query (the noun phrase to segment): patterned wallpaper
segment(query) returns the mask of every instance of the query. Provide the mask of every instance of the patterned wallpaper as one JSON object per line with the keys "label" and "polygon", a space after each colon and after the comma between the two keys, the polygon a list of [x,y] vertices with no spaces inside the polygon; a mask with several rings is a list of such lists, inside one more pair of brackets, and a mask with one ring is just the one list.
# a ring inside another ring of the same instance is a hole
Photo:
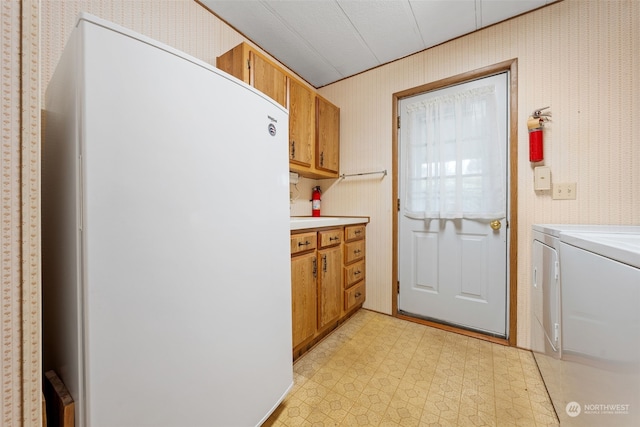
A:
{"label": "patterned wallpaper", "polygon": [[23,425],[36,426],[41,424],[40,311],[40,207],[39,203],[40,187],[39,171],[40,165],[40,101],[38,57],[39,47],[39,2],[35,0],[11,0],[2,2],[0,6],[1,69],[0,86],[2,105],[1,136],[1,218],[1,258],[2,278],[0,286],[0,369],[1,375],[0,410],[0,425],[9,427]]}
{"label": "patterned wallpaper", "polygon": [[[341,107],[341,174],[393,169],[391,154],[391,95],[396,92],[515,57],[519,59],[519,177],[518,278],[518,344],[527,347],[529,340],[528,320],[531,224],[542,222],[640,224],[640,144],[635,143],[640,130],[640,82],[633,70],[640,68],[640,2],[633,0],[608,1],[590,0],[566,0],[321,89],[321,94]],[[79,12],[86,11],[159,40],[212,64],[216,57],[244,39],[193,0],[85,0],[5,0],[0,5],[2,120],[2,282],[0,292],[2,393],[0,422],[3,426],[40,425],[39,214],[39,164],[40,106],[49,80]],[[369,215],[367,307],[385,313],[391,312],[392,190],[390,177],[372,177],[323,182],[323,214]],[[546,165],[551,167],[553,182],[578,182],[576,201],[552,201],[548,193],[533,191],[533,171],[526,157],[527,139],[524,124],[531,110],[550,104],[554,119],[546,131]],[[293,207],[297,214],[306,214],[306,203]],[[304,181],[298,186],[305,191],[314,183]]]}
{"label": "patterned wallpaper", "polygon": [[[392,128],[392,94],[407,89],[513,58],[518,59],[518,242],[517,246],[518,298],[518,346],[529,347],[529,309],[531,224],[539,223],[640,224],[640,82],[637,71],[640,66],[640,3],[636,0],[605,1],[597,0],[566,0],[560,2],[321,89],[320,93],[341,108],[341,172],[348,173],[382,169],[394,170],[391,154]],[[323,194],[323,207],[327,214],[370,215],[371,221],[367,231],[367,308],[386,313],[391,313],[392,253],[392,180],[367,180],[339,183]],[[577,182],[577,200],[552,200],[549,192],[536,192],[533,188],[533,168],[528,160],[528,138],[526,121],[532,110],[549,105],[554,119],[545,129],[545,165],[550,167],[553,183]]]}
{"label": "patterned wallpaper", "polygon": [[208,63],[215,65],[216,57],[242,42],[244,38],[217,18],[202,6],[193,0],[68,0],[62,1],[42,0],[42,91],[44,92],[80,12],[86,12],[136,31],[187,53]]}

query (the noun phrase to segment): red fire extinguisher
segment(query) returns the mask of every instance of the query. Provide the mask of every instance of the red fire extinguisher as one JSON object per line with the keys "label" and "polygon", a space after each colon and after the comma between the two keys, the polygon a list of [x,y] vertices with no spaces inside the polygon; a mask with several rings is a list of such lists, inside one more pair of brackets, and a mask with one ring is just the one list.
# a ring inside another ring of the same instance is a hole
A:
{"label": "red fire extinguisher", "polygon": [[320,186],[317,186],[313,188],[312,195],[312,216],[314,217],[318,217],[320,216],[321,194]]}
{"label": "red fire extinguisher", "polygon": [[544,122],[550,120],[551,113],[549,112],[543,113],[543,110],[550,108],[548,106],[534,111],[527,121],[529,136],[529,146],[530,162],[539,162],[544,159],[543,140],[543,130]]}

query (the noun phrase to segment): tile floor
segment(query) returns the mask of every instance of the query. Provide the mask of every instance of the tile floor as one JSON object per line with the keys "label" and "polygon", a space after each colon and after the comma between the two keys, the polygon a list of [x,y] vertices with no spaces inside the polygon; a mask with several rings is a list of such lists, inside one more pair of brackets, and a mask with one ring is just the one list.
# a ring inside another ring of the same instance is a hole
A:
{"label": "tile floor", "polygon": [[367,310],[361,310],[294,364],[294,387],[288,396],[267,421],[265,426],[533,426],[555,426],[559,424],[532,354],[528,351],[504,346],[424,326]]}

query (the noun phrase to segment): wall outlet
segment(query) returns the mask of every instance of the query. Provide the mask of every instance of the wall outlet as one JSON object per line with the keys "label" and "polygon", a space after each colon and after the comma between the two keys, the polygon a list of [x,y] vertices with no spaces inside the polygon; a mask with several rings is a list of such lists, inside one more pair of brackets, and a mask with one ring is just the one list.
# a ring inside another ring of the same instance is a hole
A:
{"label": "wall outlet", "polygon": [[559,200],[576,200],[576,183],[557,183],[559,184],[554,183],[552,193],[552,199]]}

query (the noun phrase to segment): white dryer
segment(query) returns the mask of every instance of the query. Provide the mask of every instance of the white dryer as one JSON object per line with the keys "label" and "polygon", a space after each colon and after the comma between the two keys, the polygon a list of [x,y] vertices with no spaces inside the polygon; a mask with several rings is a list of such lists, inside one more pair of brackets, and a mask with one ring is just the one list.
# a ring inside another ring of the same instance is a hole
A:
{"label": "white dryer", "polygon": [[640,231],[640,227],[632,226],[590,225],[560,224],[537,224],[532,227],[533,232],[532,255],[531,324],[531,344],[534,351],[557,359],[561,358],[562,347],[561,342],[561,279],[559,245],[561,233],[579,232],[588,233],[604,232],[627,233],[635,231]]}
{"label": "white dryer", "polygon": [[[640,236],[640,226],[541,224],[533,226],[531,298],[531,345],[542,376],[562,425],[599,425],[605,420],[589,416],[583,412],[580,417],[572,417],[566,406],[590,395],[587,390],[604,385],[593,377],[581,382],[580,377],[588,374],[575,369],[583,365],[573,363],[577,353],[587,347],[596,352],[605,347],[618,354],[628,349],[619,336],[611,335],[610,342],[598,341],[599,345],[593,345],[594,339],[585,339],[594,331],[581,319],[584,299],[591,302],[608,300],[601,296],[608,286],[598,279],[600,285],[599,292],[591,289],[588,294],[583,294],[585,275],[576,278],[576,272],[589,270],[582,267],[587,265],[598,270],[608,271],[598,264],[576,255],[569,246],[576,248],[577,240],[590,241],[589,236],[614,236],[631,241],[634,233]],[[636,306],[635,312],[640,312],[640,302],[630,294],[626,306]],[[640,344],[640,336],[637,331],[632,333],[624,327],[628,336]],[[618,311],[623,305],[608,304],[612,310]],[[640,290],[640,280],[635,280],[636,288]],[[611,290],[614,294],[617,290],[615,284]],[[571,313],[571,320],[567,321],[567,313]],[[591,278],[602,277],[587,273]],[[613,273],[609,282],[615,278],[617,273]],[[612,252],[620,255],[620,248]],[[582,298],[577,298],[573,292],[580,294]],[[624,420],[620,416],[613,422]],[[631,419],[627,417],[621,426]],[[591,382],[591,387],[584,386]]]}

